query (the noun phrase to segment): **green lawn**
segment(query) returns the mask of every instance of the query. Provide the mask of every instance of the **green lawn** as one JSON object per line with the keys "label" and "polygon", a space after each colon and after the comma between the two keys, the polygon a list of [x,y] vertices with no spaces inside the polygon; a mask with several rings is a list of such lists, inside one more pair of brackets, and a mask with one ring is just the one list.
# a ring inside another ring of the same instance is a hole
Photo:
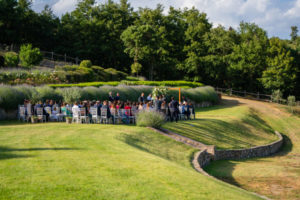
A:
{"label": "green lawn", "polygon": [[235,99],[246,106],[253,109],[260,110],[262,120],[264,120],[267,126],[284,134],[285,143],[281,151],[272,157],[250,159],[238,161],[228,160],[230,161],[218,161],[214,162],[205,169],[207,172],[221,179],[245,189],[265,195],[273,199],[280,199],[291,200],[300,199],[300,122],[300,118],[286,112],[286,108],[278,105],[241,99]]}
{"label": "green lawn", "polygon": [[50,200],[69,199],[150,199],[257,199],[257,197],[247,192],[204,176],[193,169],[190,162],[193,154],[196,150],[183,144],[179,143],[146,128],[118,125],[68,125],[63,123],[31,124],[7,123],[0,122],[0,199],[10,200],[25,199]]}
{"label": "green lawn", "polygon": [[242,104],[235,104],[235,102],[224,101],[223,105],[214,106],[209,108],[203,108],[196,111],[196,120],[181,121],[177,123],[166,123],[163,127],[179,134],[193,139],[209,145],[215,145],[219,149],[234,149],[247,148],[272,142],[278,139],[274,133],[274,129],[270,126],[262,119],[262,115],[259,111]]}

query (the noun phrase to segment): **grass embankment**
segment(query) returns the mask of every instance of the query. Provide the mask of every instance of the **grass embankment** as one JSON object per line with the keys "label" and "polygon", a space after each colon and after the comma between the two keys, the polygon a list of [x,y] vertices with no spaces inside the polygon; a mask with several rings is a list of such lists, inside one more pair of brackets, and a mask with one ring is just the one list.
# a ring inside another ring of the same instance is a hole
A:
{"label": "grass embankment", "polygon": [[223,101],[223,105],[219,105],[207,108],[199,109],[196,113],[196,120],[188,121],[181,121],[178,123],[168,123],[164,125],[164,128],[168,129],[174,132],[209,145],[215,145],[219,149],[234,149],[247,148],[270,143],[278,139],[274,133],[274,129],[267,124],[262,118],[262,113],[261,113],[254,109],[242,104],[238,105],[237,102],[231,101]]}
{"label": "grass embankment", "polygon": [[190,161],[193,154],[196,150],[145,128],[119,125],[68,125],[60,123],[34,124],[0,123],[0,199],[57,199],[181,199],[257,199],[257,197],[240,189],[234,188],[227,184],[218,182],[195,171],[191,165]]}
{"label": "grass embankment", "polygon": [[287,112],[283,106],[279,105],[241,99],[234,99],[245,105],[254,109],[259,109],[262,114],[261,116],[267,126],[284,134],[285,143],[283,149],[278,153],[272,157],[251,159],[236,161],[218,161],[214,162],[206,168],[207,172],[219,178],[228,182],[239,186],[247,190],[253,191],[267,196],[273,199],[286,199],[284,200],[300,199],[300,122],[300,118]]}

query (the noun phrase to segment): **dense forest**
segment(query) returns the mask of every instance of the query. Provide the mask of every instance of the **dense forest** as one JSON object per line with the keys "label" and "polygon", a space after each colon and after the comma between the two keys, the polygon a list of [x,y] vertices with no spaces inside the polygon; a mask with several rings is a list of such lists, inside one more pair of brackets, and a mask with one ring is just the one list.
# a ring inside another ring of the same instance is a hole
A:
{"label": "dense forest", "polygon": [[293,95],[300,96],[300,39],[297,27],[291,27],[291,40],[284,40],[277,38],[269,38],[266,31],[253,23],[241,22],[237,29],[227,28],[221,26],[213,27],[206,14],[194,8],[190,9],[177,9],[170,7],[166,15],[163,8],[160,4],[154,9],[140,8],[136,11],[131,7],[127,0],[116,2],[109,0],[104,4],[96,4],[94,0],[87,0],[79,1],[75,10],[60,17],[54,15],[50,7],[46,6],[41,13],[37,13],[32,10],[30,0],[0,0],[0,44],[13,45],[18,46],[25,43],[30,43],[35,47],[46,50],[90,60],[96,65],[106,68],[112,68],[129,73],[144,76],[151,80],[186,80],[199,81],[213,86],[233,88],[241,90],[266,92],[270,93],[279,89],[286,95]]}

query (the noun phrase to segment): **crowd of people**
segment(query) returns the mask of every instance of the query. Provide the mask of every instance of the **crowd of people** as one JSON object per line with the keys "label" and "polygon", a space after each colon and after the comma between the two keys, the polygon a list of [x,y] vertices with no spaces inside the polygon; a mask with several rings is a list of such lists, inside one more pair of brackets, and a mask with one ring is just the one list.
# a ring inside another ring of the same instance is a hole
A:
{"label": "crowd of people", "polygon": [[180,104],[173,96],[168,103],[164,95],[153,98],[150,93],[146,98],[142,92],[136,102],[126,101],[122,101],[119,93],[116,93],[116,97],[113,97],[112,92],[109,92],[108,99],[102,102],[98,100],[92,101],[87,100],[75,102],[73,105],[63,102],[57,102],[53,100],[47,100],[44,102],[40,101],[34,104],[29,100],[24,100],[24,105],[20,106],[19,117],[27,119],[32,116],[44,116],[45,121],[59,121],[69,117],[75,118],[83,115],[89,117],[89,119],[97,118],[102,119],[101,117],[111,120],[114,124],[117,118],[121,118],[124,123],[130,123],[130,119],[134,119],[137,113],[141,111],[154,111],[163,113],[168,121],[177,121],[182,118],[187,119],[191,119],[191,116],[195,116],[194,106],[189,102],[185,101]]}

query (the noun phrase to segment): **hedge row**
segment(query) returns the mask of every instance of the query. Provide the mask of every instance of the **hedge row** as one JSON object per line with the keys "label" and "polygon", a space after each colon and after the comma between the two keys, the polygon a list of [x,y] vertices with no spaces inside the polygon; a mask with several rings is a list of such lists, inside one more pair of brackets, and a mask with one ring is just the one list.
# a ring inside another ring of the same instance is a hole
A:
{"label": "hedge row", "polygon": [[17,84],[22,84],[37,85],[51,83],[74,83],[89,81],[118,81],[122,80],[126,78],[127,74],[116,70],[111,68],[105,69],[101,67],[97,66],[93,66],[89,68],[75,65],[70,66],[60,66],[56,67],[54,71],[36,70],[9,70],[0,72],[0,83],[16,85]]}
{"label": "hedge row", "polygon": [[122,85],[135,86],[139,85],[152,86],[164,86],[173,87],[190,88],[194,88],[204,86],[202,83],[185,81],[128,81],[124,80],[120,82],[89,82],[74,84],[53,84],[47,85],[53,88],[75,87],[87,87],[91,86],[98,87],[106,85],[113,86]]}
{"label": "hedge row", "polygon": [[[112,91],[114,95],[119,91],[122,100],[136,101],[142,92],[144,92],[146,96],[151,93],[154,87],[150,86],[128,86],[120,85],[115,87],[113,86],[90,87],[86,87],[82,88],[76,87],[59,88],[55,89],[48,86],[39,87],[25,86],[12,86],[2,85],[0,88],[0,108],[7,110],[16,109],[18,105],[23,103],[24,99],[29,99],[34,102],[43,101],[50,99],[72,103],[78,100],[108,100],[108,92]],[[182,95],[194,102],[201,103],[199,102],[208,101],[214,103],[218,102],[218,97],[213,87],[208,86],[203,87],[191,88],[182,90]],[[178,99],[178,91],[169,90],[167,97],[173,96]]]}

